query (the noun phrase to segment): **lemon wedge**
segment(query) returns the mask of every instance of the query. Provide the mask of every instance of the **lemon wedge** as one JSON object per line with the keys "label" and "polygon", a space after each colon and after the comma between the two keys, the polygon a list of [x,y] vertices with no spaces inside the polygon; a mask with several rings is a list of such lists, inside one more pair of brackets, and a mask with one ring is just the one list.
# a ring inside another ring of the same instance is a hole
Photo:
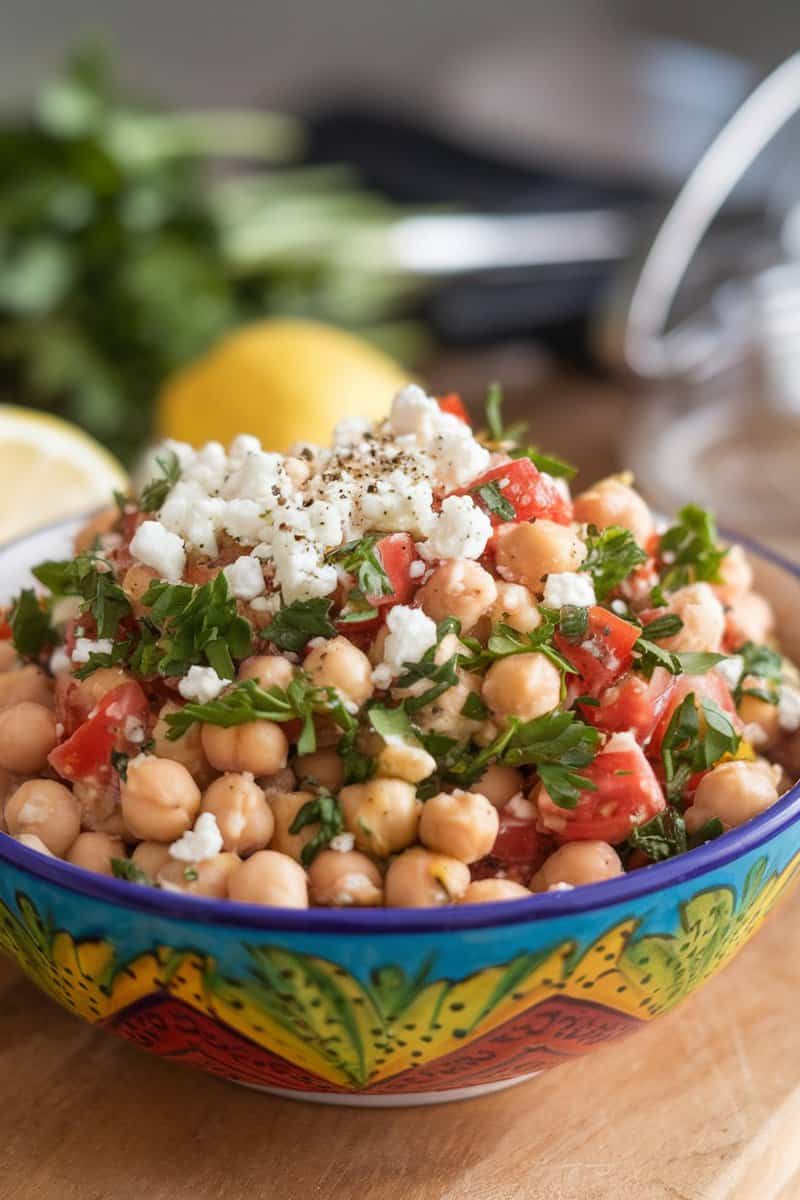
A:
{"label": "lemon wedge", "polygon": [[317,322],[293,319],[271,319],[242,327],[217,343],[211,351],[167,380],[157,405],[157,434],[198,445],[211,439],[227,443],[240,432],[256,435],[267,450],[283,452],[294,442],[305,441],[324,445],[330,441],[334,425],[343,418],[361,415],[375,421],[386,417],[393,397],[409,380],[409,374],[390,357],[354,335]]}
{"label": "lemon wedge", "polygon": [[79,428],[57,417],[14,406],[0,405],[0,541],[4,541],[54,520],[83,512],[111,502],[113,489],[126,490],[127,476],[120,463],[97,442]]}

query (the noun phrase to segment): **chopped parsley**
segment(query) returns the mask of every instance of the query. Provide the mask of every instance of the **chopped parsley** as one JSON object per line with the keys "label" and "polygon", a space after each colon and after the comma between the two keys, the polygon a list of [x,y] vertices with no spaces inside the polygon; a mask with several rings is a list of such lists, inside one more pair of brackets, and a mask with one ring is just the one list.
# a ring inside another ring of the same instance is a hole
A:
{"label": "chopped parsley", "polygon": [[184,676],[191,665],[206,664],[214,668],[221,679],[232,679],[235,674],[234,660],[246,657],[252,650],[252,629],[250,623],[238,614],[235,598],[229,596],[227,578],[221,571],[213,580],[201,586],[154,581],[148,588],[141,603],[149,609],[148,620],[160,630],[152,655],[159,673],[165,676]]}
{"label": "chopped parsley", "polygon": [[387,742],[393,739],[409,740],[417,736],[414,728],[410,721],[406,710],[403,704],[393,708],[378,704],[371,704],[367,710],[367,718],[373,729]]}
{"label": "chopped parsley", "polygon": [[728,551],[718,545],[716,524],[711,513],[695,505],[689,504],[679,510],[676,522],[660,538],[660,554],[662,565],[661,586],[663,590],[672,591],[688,584],[700,581],[714,582],[719,580],[720,565]]}
{"label": "chopped parsley", "polygon": [[139,500],[139,506],[141,511],[149,513],[157,511],[163,506],[169,493],[178,482],[181,475],[181,468],[179,458],[172,450],[165,455],[156,457],[156,462],[162,474],[161,478],[157,478],[148,483],[141,493]]}
{"label": "chopped parsley", "polygon": [[486,719],[489,715],[489,710],[477,692],[470,692],[467,697],[461,709],[461,715],[468,719],[481,721]]}
{"label": "chopped parsley", "polygon": [[500,757],[503,762],[513,766],[533,765],[552,800],[561,807],[569,809],[577,805],[582,790],[596,790],[596,784],[577,773],[577,769],[592,764],[603,736],[597,729],[580,721],[573,712],[547,714],[527,722],[514,721],[511,736]]}
{"label": "chopped parsley", "polygon": [[112,766],[121,780],[127,782],[127,772],[129,760],[129,756],[123,752],[112,749],[110,757]]}
{"label": "chopped parsley", "polygon": [[490,441],[498,445],[517,444],[527,432],[529,424],[525,421],[517,422],[507,428],[503,426],[502,415],[503,394],[501,385],[494,381],[488,387],[485,405],[485,418]]}
{"label": "chopped parsley", "polygon": [[560,610],[558,616],[558,629],[561,635],[569,641],[574,643],[581,640],[587,635],[589,612],[588,608],[572,605],[565,605]]}
{"label": "chopped parsley", "polygon": [[628,846],[643,853],[652,861],[661,861],[684,853],[688,848],[688,843],[684,819],[680,812],[674,806],[667,806],[664,810],[646,822],[633,829],[627,840]]}
{"label": "chopped parsley", "polygon": [[304,867],[308,867],[322,849],[326,848],[334,837],[341,833],[344,827],[343,817],[338,800],[327,791],[322,791],[313,799],[305,803],[298,811],[289,829],[290,834],[296,835],[310,825],[318,825],[318,829],[302,849],[300,857]]}
{"label": "chopped parsley", "polygon": [[488,511],[503,521],[512,521],[516,519],[517,513],[512,503],[505,497],[497,480],[492,480],[477,487],[471,494],[479,499]]}
{"label": "chopped parsley", "polygon": [[32,589],[24,589],[13,603],[8,619],[12,632],[12,644],[19,655],[26,658],[38,658],[47,650],[59,644],[61,638],[51,624],[51,606],[48,602],[37,597]]}
{"label": "chopped parsley", "polygon": [[378,614],[370,603],[370,598],[393,595],[393,588],[376,549],[377,545],[386,535],[379,533],[371,533],[328,552],[326,561],[335,565],[354,577],[355,587],[348,597],[348,607],[339,619],[345,621],[362,621]]}
{"label": "chopped parsley", "polygon": [[541,471],[555,478],[563,478],[569,481],[574,478],[577,473],[577,468],[558,457],[540,452],[536,446],[528,446],[524,448],[519,447],[509,452],[512,459],[527,458]]}
{"label": "chopped parsley", "polygon": [[630,530],[620,526],[611,526],[599,531],[596,526],[589,525],[587,539],[587,556],[581,566],[581,570],[587,572],[592,579],[598,601],[602,601],[640,565],[647,561],[647,553],[637,544]]}
{"label": "chopped parsley", "polygon": [[699,707],[694,693],[689,693],[673,713],[662,743],[662,760],[664,765],[667,800],[672,803],[678,803],[692,774],[710,769],[726,755],[735,754],[741,741],[729,717],[711,699],[701,698]]}
{"label": "chopped parsley", "polygon": [[[774,705],[778,704],[780,695],[779,691],[783,676],[783,660],[779,653],[767,646],[746,641],[737,652],[742,659],[742,672],[734,692],[734,698],[738,706],[744,696],[749,695]],[[755,685],[752,677],[764,682]],[[744,680],[751,676],[750,682],[745,686]]]}
{"label": "chopped parsley", "polygon": [[90,613],[94,619],[98,638],[113,638],[122,619],[131,615],[131,609],[127,596],[115,579],[110,566],[102,557],[90,554],[82,554],[71,560],[45,562],[32,569],[34,576],[57,597],[76,596],[82,599],[81,611]]}
{"label": "chopped parsley", "polygon": [[559,652],[553,644],[553,637],[560,620],[560,612],[542,609],[542,621],[538,628],[523,634],[507,624],[501,623],[495,626],[485,647],[469,645],[472,652],[469,657],[462,655],[459,662],[469,671],[481,672],[497,660],[518,654],[536,652],[543,654],[563,673],[574,670],[571,665]]}
{"label": "chopped parsley", "polygon": [[297,744],[298,754],[310,753],[316,749],[316,736],[313,718],[315,714],[328,714],[347,734],[356,728],[356,721],[347,711],[338,694],[333,688],[313,686],[306,676],[298,674],[285,690],[276,685],[264,690],[253,680],[242,681],[214,700],[204,703],[187,703],[177,712],[167,715],[168,740],[177,740],[196,722],[231,727],[259,720],[281,723],[298,719],[302,724],[302,731]]}
{"label": "chopped parsley", "polygon": [[111,865],[112,873],[115,878],[124,880],[136,884],[153,886],[154,881],[129,858],[111,858]]}
{"label": "chopped parsley", "polygon": [[278,611],[267,628],[263,631],[262,636],[283,651],[301,652],[312,637],[330,638],[336,636],[336,630],[329,617],[332,603],[329,599],[319,598],[307,600],[298,600]]}

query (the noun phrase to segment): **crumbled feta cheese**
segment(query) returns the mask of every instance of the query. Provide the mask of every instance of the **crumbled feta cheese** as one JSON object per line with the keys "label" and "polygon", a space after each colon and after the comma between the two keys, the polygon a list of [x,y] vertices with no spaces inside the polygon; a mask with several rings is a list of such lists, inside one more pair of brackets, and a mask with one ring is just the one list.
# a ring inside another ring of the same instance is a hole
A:
{"label": "crumbled feta cheese", "polygon": [[329,843],[329,848],[335,851],[345,853],[352,851],[355,845],[355,837],[353,833],[347,832],[343,832],[334,836]]}
{"label": "crumbled feta cheese", "polygon": [[574,890],[574,885],[563,881],[560,881],[553,884],[548,887],[548,892],[566,892]]}
{"label": "crumbled feta cheese", "polygon": [[221,679],[214,668],[193,665],[178,684],[178,691],[184,699],[200,703],[207,703],[217,698],[224,688],[230,684],[231,680]]}
{"label": "crumbled feta cheese", "polygon": [[237,498],[226,502],[224,509],[221,515],[221,527],[235,540],[249,544],[255,544],[263,540],[265,529],[265,524],[261,506],[252,500]]}
{"label": "crumbled feta cheese", "polygon": [[624,616],[627,611],[627,603],[622,599],[615,599],[611,601],[611,610],[618,615]]}
{"label": "crumbled feta cheese", "polygon": [[597,604],[593,584],[589,574],[578,572],[556,572],[548,575],[546,580],[543,599],[544,608],[559,609],[564,606],[589,607]]}
{"label": "crumbled feta cheese", "polygon": [[133,557],[144,564],[153,568],[160,577],[171,583],[179,583],[185,567],[186,555],[182,538],[166,529],[159,521],[145,521],[138,528],[130,544],[130,551]]}
{"label": "crumbled feta cheese", "polygon": [[361,497],[360,507],[365,527],[390,532],[409,532],[416,535],[425,535],[434,524],[433,493],[429,481],[415,480],[399,469],[394,469],[370,482]]}
{"label": "crumbled feta cheese", "polygon": [[274,593],[268,596],[260,596],[255,598],[250,605],[251,609],[256,612],[267,613],[273,613],[278,611],[280,607],[280,597],[278,593]]}
{"label": "crumbled feta cheese", "polygon": [[275,535],[271,548],[275,571],[275,578],[280,587],[285,603],[290,604],[297,600],[311,599],[329,595],[337,588],[338,577],[335,567],[323,563],[321,554],[314,544],[289,530],[279,530]]}
{"label": "crumbled feta cheese", "polygon": [[186,832],[176,841],[169,846],[170,857],[180,862],[191,863],[203,862],[214,857],[222,851],[223,839],[214,814],[210,812],[204,812],[199,815],[192,830]]}
{"label": "crumbled feta cheese", "polygon": [[91,640],[84,637],[77,637],[72,654],[72,663],[88,663],[91,654],[95,653],[100,654],[111,654],[113,647],[113,641],[110,639]]}
{"label": "crumbled feta cheese", "polygon": [[233,439],[228,448],[228,456],[232,465],[239,465],[250,454],[256,454],[260,453],[262,448],[260,440],[254,436],[245,434],[241,434]]}
{"label": "crumbled feta cheese", "polygon": [[372,426],[368,419],[360,417],[349,417],[338,422],[333,431],[333,443],[335,447],[348,447],[356,445],[364,439],[366,435],[370,433]]}
{"label": "crumbled feta cheese", "polygon": [[387,664],[381,663],[376,666],[372,672],[372,682],[375,688],[382,690],[388,689],[391,685],[393,677],[392,670]]}
{"label": "crumbled feta cheese", "polygon": [[450,489],[460,487],[473,481],[488,468],[490,461],[490,452],[475,440],[469,427],[464,422],[449,414],[441,414],[431,448],[434,461],[434,476],[437,484]]}
{"label": "crumbled feta cheese", "polygon": [[128,741],[135,745],[144,743],[146,735],[146,730],[142,721],[134,716],[130,715],[125,719],[123,728],[124,734]]}
{"label": "crumbled feta cheese", "polygon": [[492,525],[488,516],[476,506],[470,496],[450,496],[444,500],[429,539],[418,546],[420,554],[427,559],[476,559],[482,554],[492,531]]}
{"label": "crumbled feta cheese", "polygon": [[393,401],[389,419],[390,431],[397,436],[412,436],[424,444],[430,441],[435,431],[435,425],[441,414],[437,401],[426,394],[418,385],[409,384],[396,395]]}
{"label": "crumbled feta cheese", "polygon": [[388,614],[386,624],[389,632],[384,644],[383,664],[391,671],[392,676],[401,675],[405,663],[416,663],[421,659],[425,652],[436,644],[437,635],[436,624],[421,610],[399,605],[392,608]]}
{"label": "crumbled feta cheese", "polygon": [[723,678],[732,692],[737,686],[741,678],[744,664],[743,656],[737,655],[731,655],[716,664],[716,670]]}
{"label": "crumbled feta cheese", "polygon": [[792,733],[800,729],[800,689],[789,684],[781,684],[779,691],[778,715],[780,728],[783,732]]}
{"label": "crumbled feta cheese", "polygon": [[619,731],[611,734],[608,740],[599,753],[622,753],[639,749],[635,735],[630,731]]}
{"label": "crumbled feta cheese", "polygon": [[224,568],[223,573],[227,580],[230,593],[233,597],[247,601],[252,600],[265,591],[265,585],[262,565],[259,559],[253,556],[242,555],[233,562]]}
{"label": "crumbled feta cheese", "polygon": [[49,661],[49,669],[53,675],[59,674],[71,670],[72,660],[67,652],[62,647],[58,647],[52,654]]}
{"label": "crumbled feta cheese", "polygon": [[284,469],[282,455],[259,451],[248,453],[228,477],[223,488],[223,494],[226,499],[248,499],[259,503],[264,509],[269,510],[276,508],[281,498],[290,494],[292,485]]}
{"label": "crumbled feta cheese", "polygon": [[195,482],[209,495],[218,491],[222,486],[228,470],[228,460],[224,447],[218,442],[211,441],[205,444],[196,454],[193,460],[182,472],[181,479],[185,481]]}
{"label": "crumbled feta cheese", "polygon": [[425,563],[421,559],[416,559],[409,565],[409,577],[412,579],[420,579],[425,573],[427,568]]}

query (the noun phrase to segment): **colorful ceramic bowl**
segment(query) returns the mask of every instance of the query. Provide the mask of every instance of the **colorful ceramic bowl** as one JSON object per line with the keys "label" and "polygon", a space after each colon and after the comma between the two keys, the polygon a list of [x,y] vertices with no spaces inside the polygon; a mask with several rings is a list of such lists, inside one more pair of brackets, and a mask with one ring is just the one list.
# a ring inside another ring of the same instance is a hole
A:
{"label": "colorful ceramic bowl", "polygon": [[[73,1012],[157,1055],[278,1094],[330,1103],[377,1105],[429,1103],[474,1095],[505,1087],[641,1028],[678,1004],[728,961],[754,933],[800,871],[800,786],[795,786],[774,808],[739,830],[682,857],[609,882],[514,902],[431,910],[274,910],[163,893],[92,874],[35,853],[0,834],[0,945],[42,989]],[[754,548],[758,584],[775,603],[789,652],[800,658],[800,572]],[[34,534],[0,551],[0,576],[6,596],[25,582],[28,565],[67,553],[75,521]]]}

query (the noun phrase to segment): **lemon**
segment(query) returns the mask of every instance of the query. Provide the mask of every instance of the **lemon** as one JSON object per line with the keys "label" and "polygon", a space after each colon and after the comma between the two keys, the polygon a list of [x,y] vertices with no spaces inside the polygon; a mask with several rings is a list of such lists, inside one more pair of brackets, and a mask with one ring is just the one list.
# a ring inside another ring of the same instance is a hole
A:
{"label": "lemon", "polygon": [[59,418],[20,407],[0,405],[0,541],[4,541],[53,520],[93,509],[111,501],[113,489],[125,490],[128,478],[123,468],[111,454],[79,428]]}
{"label": "lemon", "polygon": [[337,421],[353,415],[380,420],[387,414],[393,395],[410,380],[408,374],[388,356],[355,336],[317,322],[292,319],[274,319],[248,325],[222,339],[209,353],[168,380],[158,402],[156,421],[158,434],[197,445],[213,439],[226,443],[241,432],[258,436],[267,450],[283,451],[296,441],[326,444]]}

